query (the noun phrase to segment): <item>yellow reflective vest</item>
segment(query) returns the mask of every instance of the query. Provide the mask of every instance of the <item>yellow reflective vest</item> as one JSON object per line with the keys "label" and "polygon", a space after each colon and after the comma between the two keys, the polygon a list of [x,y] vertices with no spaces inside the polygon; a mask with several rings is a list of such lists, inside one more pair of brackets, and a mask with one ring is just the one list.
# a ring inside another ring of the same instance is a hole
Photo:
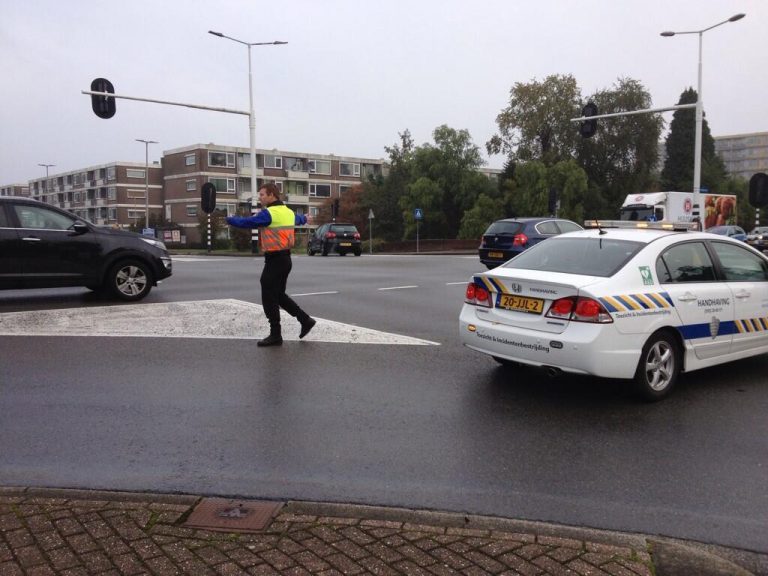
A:
{"label": "yellow reflective vest", "polygon": [[270,252],[291,249],[295,243],[295,214],[291,209],[282,204],[268,206],[266,209],[269,211],[271,218],[271,223],[266,227],[260,229],[260,234],[262,249],[265,252]]}

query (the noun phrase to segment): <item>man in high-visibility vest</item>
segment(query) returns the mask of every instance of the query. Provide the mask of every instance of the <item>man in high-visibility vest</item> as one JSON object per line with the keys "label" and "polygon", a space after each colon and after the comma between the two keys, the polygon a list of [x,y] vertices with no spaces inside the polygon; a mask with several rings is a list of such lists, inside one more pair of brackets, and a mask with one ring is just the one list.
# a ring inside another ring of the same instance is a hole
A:
{"label": "man in high-visibility vest", "polygon": [[262,304],[270,325],[270,334],[265,338],[258,341],[257,346],[279,346],[283,343],[280,321],[280,307],[298,320],[301,326],[299,337],[304,338],[317,322],[298,306],[286,293],[287,280],[292,268],[291,250],[295,242],[294,226],[306,224],[306,216],[296,214],[281,201],[279,189],[272,183],[267,183],[258,190],[259,201],[264,208],[258,214],[248,217],[231,216],[226,218],[229,225],[241,228],[259,228],[261,248],[264,254],[264,266],[260,280],[262,291]]}

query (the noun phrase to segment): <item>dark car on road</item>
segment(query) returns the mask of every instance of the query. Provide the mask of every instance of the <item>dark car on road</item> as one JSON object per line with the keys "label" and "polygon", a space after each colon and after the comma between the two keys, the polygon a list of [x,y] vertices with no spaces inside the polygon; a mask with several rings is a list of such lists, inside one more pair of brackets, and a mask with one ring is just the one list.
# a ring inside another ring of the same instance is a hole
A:
{"label": "dark car on road", "polygon": [[170,276],[172,272],[171,259],[164,244],[160,241],[131,232],[97,226],[59,208],[26,197],[0,197],[0,289],[48,288],[82,286],[127,301],[135,301],[144,298],[159,281]]}
{"label": "dark car on road", "polygon": [[307,245],[307,254],[311,256],[320,252],[323,256],[335,252],[344,257],[348,253],[352,253],[356,256],[360,256],[362,251],[360,235],[355,225],[350,223],[340,223],[334,222],[324,224],[318,227],[312,235],[310,235]]}
{"label": "dark car on road", "polygon": [[746,241],[747,244],[760,251],[768,250],[768,227],[762,226],[754,228],[747,236]]}
{"label": "dark car on road", "polygon": [[734,225],[721,225],[723,226],[718,226],[707,228],[706,232],[730,237],[742,241],[747,241],[747,235],[741,227]]}
{"label": "dark car on road", "polygon": [[490,269],[496,267],[530,247],[548,238],[567,232],[571,232],[584,229],[580,225],[569,220],[549,217],[528,217],[524,218],[510,218],[498,220],[492,223],[484,233],[482,237],[479,252],[480,261]]}

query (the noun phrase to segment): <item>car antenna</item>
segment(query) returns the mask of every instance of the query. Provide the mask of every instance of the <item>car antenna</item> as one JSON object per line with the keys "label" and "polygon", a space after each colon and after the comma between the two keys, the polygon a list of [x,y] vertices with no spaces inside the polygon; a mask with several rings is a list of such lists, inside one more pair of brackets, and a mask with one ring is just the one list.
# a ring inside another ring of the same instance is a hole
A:
{"label": "car antenna", "polygon": [[607,233],[607,231],[602,228],[598,219],[595,219],[594,221],[599,233],[599,235],[603,235]]}

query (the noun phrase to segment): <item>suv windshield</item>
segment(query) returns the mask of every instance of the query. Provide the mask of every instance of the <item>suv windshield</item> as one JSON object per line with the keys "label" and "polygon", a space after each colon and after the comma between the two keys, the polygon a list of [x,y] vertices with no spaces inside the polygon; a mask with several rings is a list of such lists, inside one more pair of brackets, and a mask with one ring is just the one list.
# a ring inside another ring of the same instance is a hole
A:
{"label": "suv windshield", "polygon": [[536,270],[605,277],[609,277],[614,274],[643,247],[645,243],[622,240],[617,240],[602,238],[551,238],[523,252],[503,265],[504,268]]}
{"label": "suv windshield", "polygon": [[522,223],[513,221],[498,221],[491,224],[484,234],[485,235],[513,235],[519,232],[522,227]]}

